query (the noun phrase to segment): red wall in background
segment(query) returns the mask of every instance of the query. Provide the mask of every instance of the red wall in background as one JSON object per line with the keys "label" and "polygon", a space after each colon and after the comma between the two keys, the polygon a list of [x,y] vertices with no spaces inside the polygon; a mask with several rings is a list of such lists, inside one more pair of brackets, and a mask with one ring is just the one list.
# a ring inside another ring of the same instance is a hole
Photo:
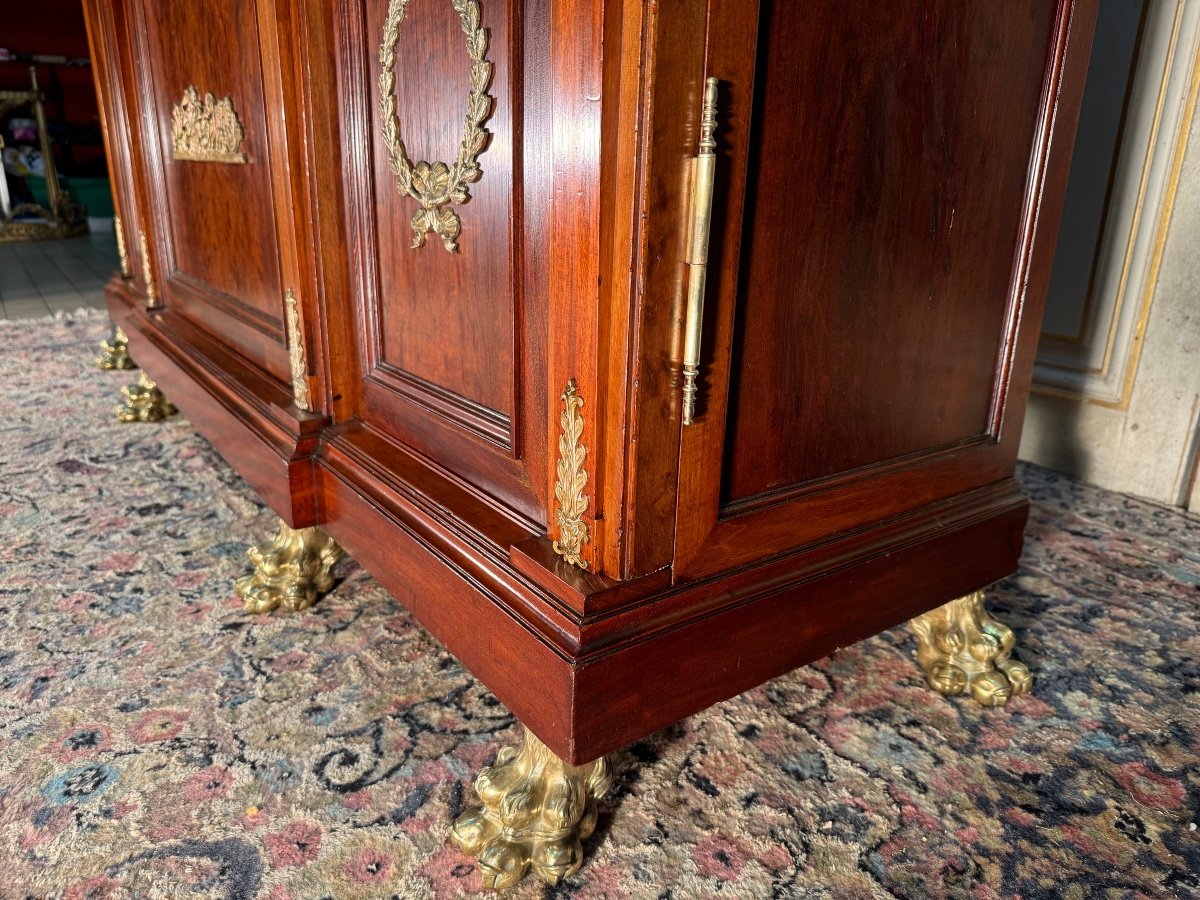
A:
{"label": "red wall in background", "polygon": [[[81,3],[77,0],[5,0],[0,18],[0,47],[19,54],[56,54],[74,58],[88,58],[89,51]],[[90,132],[89,140],[100,141],[99,116],[91,66],[78,67],[62,65],[36,64],[39,83],[46,95],[47,118],[54,123],[67,123],[84,132]],[[97,144],[76,143],[70,151],[78,171],[63,174],[103,174],[103,148]],[[30,62],[0,62],[0,89],[28,89]],[[66,168],[60,155],[59,164]]]}

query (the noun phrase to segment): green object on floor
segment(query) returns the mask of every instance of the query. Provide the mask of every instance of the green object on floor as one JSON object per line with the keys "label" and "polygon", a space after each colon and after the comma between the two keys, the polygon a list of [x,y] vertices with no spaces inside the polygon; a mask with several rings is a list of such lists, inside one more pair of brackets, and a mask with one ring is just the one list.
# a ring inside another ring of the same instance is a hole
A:
{"label": "green object on floor", "polygon": [[93,178],[76,177],[69,179],[67,187],[73,199],[85,207],[87,216],[94,218],[111,218],[114,214],[114,208],[111,189],[107,178]]}
{"label": "green object on floor", "polygon": [[[64,180],[65,186],[73,200],[83,205],[89,217],[109,218],[115,215],[111,189],[107,178],[76,177]],[[38,176],[26,176],[25,181],[36,203],[44,207],[48,207],[49,201],[45,178]]]}
{"label": "green object on floor", "polygon": [[43,207],[47,207],[49,202],[45,179],[40,176],[25,176],[25,183],[33,197],[35,203]]}

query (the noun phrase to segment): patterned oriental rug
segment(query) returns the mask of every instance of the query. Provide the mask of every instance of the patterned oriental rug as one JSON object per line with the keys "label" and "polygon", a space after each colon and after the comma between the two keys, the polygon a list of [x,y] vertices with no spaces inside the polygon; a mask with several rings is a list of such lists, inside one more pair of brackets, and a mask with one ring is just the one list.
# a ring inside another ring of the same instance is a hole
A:
{"label": "patterned oriental rug", "polygon": [[[445,843],[448,826],[470,797],[471,778],[518,729],[509,713],[352,560],[341,563],[336,588],[308,614],[248,616],[232,592],[249,544],[270,535],[275,518],[182,418],[158,425],[118,425],[111,410],[128,373],[99,371],[91,364],[105,319],[0,326],[0,898],[442,898],[483,895],[473,864]],[[1019,652],[1036,674],[1034,693],[997,710],[933,694],[924,686],[906,629],[887,632],[706,711],[625,750],[583,870],[556,890],[529,881],[507,896],[551,898],[1145,898],[1197,896],[1200,877],[1200,519],[1026,467],[1021,476],[1035,503],[1022,570],[991,592],[991,608],[1017,631]]]}

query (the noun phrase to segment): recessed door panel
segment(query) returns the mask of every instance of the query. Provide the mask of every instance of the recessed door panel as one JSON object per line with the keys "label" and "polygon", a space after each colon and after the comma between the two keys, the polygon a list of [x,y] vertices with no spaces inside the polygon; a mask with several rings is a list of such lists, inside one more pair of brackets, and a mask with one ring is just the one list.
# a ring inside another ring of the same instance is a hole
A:
{"label": "recessed door panel", "polygon": [[[792,3],[773,0],[764,4],[742,252],[723,496],[726,502],[740,501],[857,468],[983,436],[989,431],[1001,342],[1011,296],[1027,179],[1057,4],[1052,0],[1022,4],[1020,16],[1009,3],[811,3],[800,16]],[[782,429],[804,437],[793,441],[769,440]]]}
{"label": "recessed door panel", "polygon": [[528,102],[522,78],[526,22],[520,1],[491,0],[456,5],[448,0],[346,1],[340,95],[346,105],[347,206],[353,298],[346,310],[356,317],[361,369],[342,390],[354,398],[354,417],[500,499],[510,509],[540,519],[545,513],[525,464],[525,415],[544,393],[537,356],[525,350],[543,332],[544,300],[528,291],[538,274],[526,270],[525,196],[529,188],[521,140],[523,124],[541,101]]}
{"label": "recessed door panel", "polygon": [[[508,4],[492,0],[480,5],[479,33],[487,37],[482,62],[491,71],[482,96],[487,115],[478,126],[484,144],[477,157],[479,180],[457,177],[472,91],[472,73],[481,62],[472,58],[461,18],[450,0],[419,0],[410,4],[371,3],[367,7],[367,35],[378,35],[381,49],[389,10],[402,10],[396,40],[387,46],[394,65],[385,67],[382,58],[371,62],[394,73],[394,85],[386,97],[394,103],[395,137],[388,140],[378,78],[372,80],[375,98],[371,131],[376,205],[378,270],[375,301],[380,346],[377,364],[405,382],[414,394],[425,392],[447,406],[459,408],[467,422],[490,418],[500,424],[512,417],[515,314],[512,249],[513,221],[513,167],[511,86],[506,54],[510,44]],[[456,217],[450,236],[413,225],[413,217],[425,211],[413,194],[437,193],[456,181],[469,196],[466,203],[435,206],[431,217]],[[401,151],[411,171],[405,192],[391,166]]]}
{"label": "recessed door panel", "polygon": [[[164,206],[157,219],[164,271],[158,274],[165,305],[206,328],[234,350],[284,380],[289,377],[282,322],[283,291],[278,228],[274,205],[257,4],[240,0],[179,0],[169,3],[142,3],[144,87],[152,96],[160,166],[151,184],[151,202]],[[173,137],[173,122],[177,116],[184,121],[189,138]]]}

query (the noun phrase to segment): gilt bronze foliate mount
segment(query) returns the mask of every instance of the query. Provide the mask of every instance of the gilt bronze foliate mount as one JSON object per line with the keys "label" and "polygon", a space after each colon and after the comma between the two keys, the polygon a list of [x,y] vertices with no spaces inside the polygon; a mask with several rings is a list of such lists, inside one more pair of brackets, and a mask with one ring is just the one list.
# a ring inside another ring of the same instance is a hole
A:
{"label": "gilt bronze foliate mount", "polygon": [[312,411],[307,372],[307,360],[297,299],[292,288],[287,288],[285,295],[285,302],[287,317],[287,325],[289,360],[294,402],[298,409]]}
{"label": "gilt bronze foliate mount", "polygon": [[590,502],[584,491],[589,476],[585,466],[587,449],[582,440],[584,421],[580,411],[585,404],[574,379],[570,378],[560,398],[564,406],[560,416],[559,459],[556,466],[555,496],[558,506],[554,519],[558,528],[558,538],[552,542],[553,550],[567,562],[586,570],[589,562],[583,557],[584,547],[590,539],[588,523],[583,518]]}
{"label": "gilt bronze foliate mount", "polygon": [[232,101],[228,96],[218,101],[210,91],[201,98],[195,85],[188,85],[180,102],[176,103],[172,111],[171,144],[173,160],[222,163],[239,165],[247,163],[247,156],[241,149],[245,134],[244,128],[234,109]]}
{"label": "gilt bronze foliate mount", "polygon": [[128,279],[131,274],[127,249],[125,241],[123,221],[119,215],[114,215],[113,220],[114,226],[114,230],[117,246],[119,266],[121,277]]}

